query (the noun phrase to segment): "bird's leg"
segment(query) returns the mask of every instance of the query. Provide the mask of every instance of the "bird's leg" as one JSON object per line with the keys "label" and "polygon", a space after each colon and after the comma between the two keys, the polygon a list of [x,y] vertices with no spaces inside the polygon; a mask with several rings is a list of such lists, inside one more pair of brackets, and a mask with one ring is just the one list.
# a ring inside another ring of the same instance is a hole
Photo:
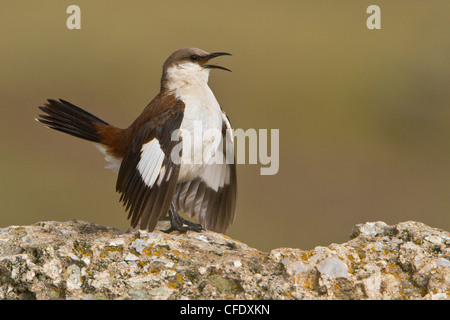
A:
{"label": "bird's leg", "polygon": [[177,212],[175,207],[173,203],[172,203],[170,208],[169,211],[169,219],[171,223],[171,227],[167,229],[162,231],[166,233],[169,233],[175,230],[180,232],[183,233],[187,231],[188,230],[192,231],[199,232],[203,229],[201,225],[196,223],[194,223],[181,217]]}

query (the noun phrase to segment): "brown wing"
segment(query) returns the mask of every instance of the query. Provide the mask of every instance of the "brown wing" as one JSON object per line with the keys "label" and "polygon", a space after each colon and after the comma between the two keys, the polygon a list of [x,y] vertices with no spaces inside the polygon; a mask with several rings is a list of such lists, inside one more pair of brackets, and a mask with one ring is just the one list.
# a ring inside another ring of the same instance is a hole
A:
{"label": "brown wing", "polygon": [[117,180],[116,190],[122,194],[120,199],[129,212],[128,217],[131,221],[131,226],[136,227],[139,223],[141,229],[153,230],[160,219],[167,214],[175,192],[179,173],[179,165],[173,163],[170,156],[173,148],[180,142],[171,140],[172,132],[180,127],[183,117],[184,104],[173,99],[174,103],[170,108],[165,108],[141,125],[134,135],[122,161]]}

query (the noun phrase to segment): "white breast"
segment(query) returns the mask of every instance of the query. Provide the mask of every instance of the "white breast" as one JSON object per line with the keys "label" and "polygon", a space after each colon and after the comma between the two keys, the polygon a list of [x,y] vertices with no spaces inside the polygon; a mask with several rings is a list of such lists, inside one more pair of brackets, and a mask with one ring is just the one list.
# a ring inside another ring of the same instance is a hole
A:
{"label": "white breast", "polygon": [[[183,101],[185,105],[184,117],[180,127],[183,144],[183,149],[179,179],[180,182],[189,180],[198,176],[204,169],[205,164],[207,163],[217,149],[219,145],[222,133],[222,112],[218,103],[211,89],[206,84],[202,86],[188,87],[180,88],[176,93],[177,97]],[[188,149],[190,146],[190,153]]]}

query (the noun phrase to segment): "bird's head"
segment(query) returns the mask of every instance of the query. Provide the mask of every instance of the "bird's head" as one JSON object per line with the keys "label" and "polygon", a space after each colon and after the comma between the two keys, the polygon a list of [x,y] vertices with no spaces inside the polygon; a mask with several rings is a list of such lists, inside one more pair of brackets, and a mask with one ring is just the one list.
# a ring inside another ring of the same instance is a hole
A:
{"label": "bird's head", "polygon": [[231,55],[230,53],[220,52],[209,53],[197,48],[183,48],[172,53],[165,62],[163,66],[163,73],[161,83],[164,88],[173,89],[186,85],[206,84],[208,81],[209,73],[211,69],[220,69],[228,71],[232,71],[222,66],[207,63],[215,57],[226,55]]}

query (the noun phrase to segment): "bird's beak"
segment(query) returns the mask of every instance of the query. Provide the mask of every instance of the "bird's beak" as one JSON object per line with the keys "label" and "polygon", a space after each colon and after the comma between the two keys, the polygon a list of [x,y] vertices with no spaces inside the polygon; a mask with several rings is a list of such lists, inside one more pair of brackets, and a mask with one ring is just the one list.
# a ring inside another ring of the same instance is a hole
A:
{"label": "bird's beak", "polygon": [[205,68],[213,68],[225,70],[231,72],[231,70],[227,68],[221,66],[208,64],[204,64],[207,62],[211,59],[220,56],[227,55],[231,56],[231,54],[230,53],[222,52],[216,52],[208,55],[205,59],[202,65]]}

